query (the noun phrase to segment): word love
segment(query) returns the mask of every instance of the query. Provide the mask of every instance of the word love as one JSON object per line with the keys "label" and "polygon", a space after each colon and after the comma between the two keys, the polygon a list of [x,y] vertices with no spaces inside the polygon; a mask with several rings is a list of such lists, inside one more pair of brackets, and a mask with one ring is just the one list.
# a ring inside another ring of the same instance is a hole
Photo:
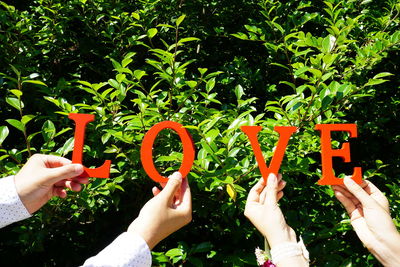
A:
{"label": "word love", "polygon": [[[165,182],[169,179],[159,174],[155,166],[153,160],[153,146],[159,132],[165,129],[173,129],[179,136],[183,146],[183,159],[179,171],[184,178],[188,175],[192,167],[195,157],[195,147],[191,136],[187,129],[177,122],[168,121],[164,121],[155,125],[146,133],[142,142],[140,153],[141,161],[144,169],[150,178],[157,182]],[[346,141],[340,149],[333,149],[331,145],[331,132],[338,131],[348,132],[351,138],[357,137],[357,128],[356,124],[317,124],[315,129],[321,132],[321,141],[322,176],[318,183],[320,185],[334,185],[343,184],[343,179],[337,178],[334,173],[332,159],[337,156],[347,163],[351,161],[350,154],[350,144]],[[248,137],[256,158],[262,176],[265,181],[270,173],[278,174],[290,137],[297,131],[297,127],[289,126],[277,126],[273,128],[279,135],[279,139],[277,144],[269,166],[268,167],[262,153],[258,138],[258,133],[262,130],[262,126],[242,126],[241,129]],[[72,156],[72,162],[82,164],[82,158],[86,125],[90,122],[94,121],[94,115],[71,113],[68,117],[75,122],[75,135],[74,148]],[[84,172],[81,176],[87,177],[108,178],[110,173],[111,160],[106,160],[102,166],[94,169],[84,167]],[[351,178],[356,182],[360,184],[362,181],[362,172],[361,167],[355,167]]]}

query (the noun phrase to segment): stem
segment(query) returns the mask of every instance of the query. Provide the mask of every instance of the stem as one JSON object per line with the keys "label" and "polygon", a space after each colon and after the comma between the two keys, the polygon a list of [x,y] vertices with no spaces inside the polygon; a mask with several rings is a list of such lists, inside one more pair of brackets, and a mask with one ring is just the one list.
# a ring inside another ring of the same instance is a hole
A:
{"label": "stem", "polygon": [[199,82],[196,85],[186,97],[181,103],[178,107],[179,108],[175,109],[175,113],[176,113],[183,107],[185,102],[189,99],[198,88],[198,87],[202,81],[204,79],[201,77]]}
{"label": "stem", "polygon": [[[389,49],[396,45],[400,44],[400,41],[391,44],[377,52],[375,53],[378,55],[379,55]],[[353,73],[357,67],[354,63],[352,67],[351,67],[346,71],[342,73],[341,78],[343,78],[349,73]],[[362,68],[366,68],[370,66],[372,58],[375,58],[373,57],[369,57],[367,63],[369,65],[366,65]],[[372,41],[373,40],[369,40],[368,43]]]}
{"label": "stem", "polygon": [[[334,104],[337,105],[342,105],[336,110],[338,111],[342,109],[345,101],[347,100],[352,96],[357,93],[361,91],[366,87],[364,86],[359,89],[356,90],[347,96],[343,98]],[[323,110],[317,114],[314,114],[309,121],[313,121],[313,120],[327,111],[331,109],[329,108],[325,108],[327,109]]]}
{"label": "stem", "polygon": [[235,183],[239,182],[242,178],[246,177],[249,173],[253,172],[258,166],[258,164],[255,164],[253,167],[243,174],[239,176],[236,180],[233,181],[233,183]]}
{"label": "stem", "polygon": [[[24,124],[23,132],[26,144],[29,157],[33,156],[32,155],[30,143],[28,139],[28,138],[25,125]],[[21,124],[22,122],[23,115],[22,108],[22,102],[20,97],[18,97],[19,104],[20,110]],[[19,76],[18,78],[18,90],[22,91],[22,84]]]}
{"label": "stem", "polygon": [[284,40],[285,49],[284,50],[287,61],[289,66],[289,70],[292,81],[292,83],[293,83],[295,87],[296,85],[296,80],[294,76],[294,73],[293,73],[291,60],[288,53],[286,41]]}
{"label": "stem", "polygon": [[270,260],[272,258],[270,252],[271,248],[270,247],[267,239],[266,238],[265,236],[264,239],[264,250],[267,254]]}
{"label": "stem", "polygon": [[224,169],[224,165],[222,161],[221,161],[217,155],[215,155],[216,152],[215,152],[210,144],[207,140],[206,136],[199,130],[198,131],[200,135],[203,139],[204,141],[210,148],[214,154],[210,155],[217,161],[220,166]]}
{"label": "stem", "polygon": [[175,45],[173,57],[172,66],[172,77],[171,86],[169,92],[169,100],[170,108],[168,112],[169,113],[168,118],[173,107],[172,100],[172,94],[175,83],[176,75],[175,65],[176,61],[176,57],[178,45],[179,30],[179,26],[176,27],[175,36]]}
{"label": "stem", "polygon": [[149,97],[155,106],[156,106],[159,113],[163,120],[166,120],[164,116],[156,102],[150,95],[150,94],[146,89],[141,81],[137,81],[140,83],[138,83],[140,88],[145,92],[146,92]]}
{"label": "stem", "polygon": [[[383,30],[384,31],[388,28],[391,23],[397,18],[400,12],[397,12],[397,13],[393,18],[389,20],[387,24]],[[391,17],[393,13],[393,11],[395,7],[396,6],[392,6],[389,17]]]}
{"label": "stem", "polygon": [[[7,155],[11,157],[11,159],[13,159],[17,164],[21,164],[21,161],[20,161],[12,155],[7,152]],[[4,149],[4,148],[0,143],[0,148]]]}
{"label": "stem", "polygon": [[310,109],[313,102],[315,98],[315,94],[316,96],[315,92],[312,96],[311,100],[309,102],[305,112],[303,115],[303,116],[300,122],[299,128],[301,128],[303,126],[305,119],[306,115],[308,114],[309,110]]}
{"label": "stem", "polygon": [[279,105],[281,109],[284,114],[285,118],[287,119],[290,126],[294,126],[293,125],[287,113],[282,106],[280,102]]}

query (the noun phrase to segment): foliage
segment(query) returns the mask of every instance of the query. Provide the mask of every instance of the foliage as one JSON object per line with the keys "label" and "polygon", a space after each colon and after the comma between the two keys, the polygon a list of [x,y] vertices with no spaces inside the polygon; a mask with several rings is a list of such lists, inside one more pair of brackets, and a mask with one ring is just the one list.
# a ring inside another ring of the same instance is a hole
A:
{"label": "foliage", "polygon": [[[46,266],[58,264],[77,265],[101,249],[128,226],[150,195],[151,182],[142,169],[139,154],[142,138],[150,127],[163,120],[174,120],[189,129],[198,152],[189,180],[193,196],[193,222],[158,245],[153,253],[153,263],[157,266],[233,266],[256,265],[253,249],[263,243],[262,238],[243,215],[247,192],[260,176],[255,159],[247,138],[239,129],[244,125],[261,125],[260,144],[268,163],[279,135],[272,128],[285,125],[299,126],[299,131],[291,138],[281,169],[288,184],[281,206],[289,223],[303,238],[311,254],[313,266],[372,266],[377,263],[356,238],[343,209],[335,199],[329,187],[315,185],[321,175],[319,133],[314,130],[316,123],[358,123],[359,139],[351,140],[354,165],[334,161],[337,173],[350,174],[353,166],[362,166],[366,178],[372,178],[389,196],[395,218],[399,219],[399,186],[394,179],[399,174],[396,153],[399,146],[399,127],[394,128],[399,104],[399,79],[395,77],[400,40],[399,21],[400,5],[394,1],[278,1],[173,1],[169,2],[152,0],[132,1],[70,0],[66,1],[34,0],[12,6],[1,1],[0,18],[2,54],[1,87],[0,168],[3,176],[15,174],[31,154],[42,153],[69,156],[73,145],[73,124],[67,117],[68,112],[94,113],[97,120],[88,126],[85,150],[85,166],[99,166],[104,159],[112,159],[112,179],[95,179],[83,191],[64,200],[54,199],[29,220],[2,229],[0,256],[22,264],[34,262]],[[178,136],[172,131],[164,131],[158,136],[154,149],[154,158],[160,171],[167,174],[177,169],[182,158],[182,151]],[[338,147],[349,138],[343,134],[336,134],[333,146]],[[386,148],[393,152],[384,154]]]}

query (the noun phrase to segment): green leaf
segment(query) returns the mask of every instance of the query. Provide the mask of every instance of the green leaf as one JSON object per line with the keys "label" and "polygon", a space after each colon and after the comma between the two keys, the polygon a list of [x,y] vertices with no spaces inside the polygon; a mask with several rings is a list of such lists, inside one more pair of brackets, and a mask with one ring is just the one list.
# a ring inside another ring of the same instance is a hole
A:
{"label": "green leaf", "polygon": [[10,65],[11,68],[18,77],[22,76],[21,75],[20,71],[18,70],[17,69],[17,68],[12,65]]}
{"label": "green leaf", "polygon": [[245,27],[247,31],[255,33],[258,33],[262,30],[257,27],[253,25],[244,25],[244,27]]}
{"label": "green leaf", "polygon": [[121,63],[122,67],[124,68],[132,62],[134,60],[131,58],[124,58]]}
{"label": "green leaf", "polygon": [[230,34],[233,36],[239,39],[243,40],[247,40],[249,39],[247,35],[244,33],[239,32],[235,34]]}
{"label": "green leaf", "polygon": [[219,134],[220,133],[218,129],[212,129],[206,133],[205,136],[208,143],[212,143],[214,140]]}
{"label": "green leaf", "polygon": [[[21,111],[20,100],[19,100],[16,98],[11,97],[7,97],[6,100],[7,103],[18,110]],[[22,102],[21,103],[22,105]]]}
{"label": "green leaf", "polygon": [[186,81],[185,83],[191,88],[195,88],[197,84],[197,82],[195,81]]}
{"label": "green leaf", "polygon": [[36,80],[25,80],[21,83],[29,83],[39,85],[44,86],[48,87],[47,86],[44,82]]}
{"label": "green leaf", "polygon": [[274,28],[277,28],[283,35],[285,31],[284,31],[283,27],[279,24],[273,21],[270,22],[276,27]]}
{"label": "green leaf", "polygon": [[296,92],[297,94],[301,94],[304,90],[308,88],[308,86],[306,85],[302,85],[296,88]]}
{"label": "green leaf", "polygon": [[162,27],[171,28],[175,28],[171,25],[167,24],[158,24],[157,27]]}
{"label": "green leaf", "polygon": [[151,39],[157,34],[158,30],[156,28],[152,28],[147,31],[147,36]]}
{"label": "green leaf", "polygon": [[273,65],[274,65],[285,69],[289,71],[290,71],[290,68],[289,67],[282,64],[273,62],[273,63],[270,64]]}
{"label": "green leaf", "polygon": [[212,249],[213,245],[211,242],[204,242],[202,243],[201,243],[197,245],[191,249],[191,254],[196,253],[201,253],[206,252]]}
{"label": "green leaf", "polygon": [[325,53],[330,53],[334,47],[335,45],[336,39],[333,35],[329,35],[323,39],[322,44],[322,52]]}
{"label": "green leaf", "polygon": [[178,256],[182,256],[183,254],[183,250],[179,248],[174,248],[172,249],[171,249],[165,253],[165,255],[171,258],[177,257]]}
{"label": "green leaf", "polygon": [[33,115],[24,115],[21,120],[21,122],[25,125],[31,120],[36,117]]}
{"label": "green leaf", "polygon": [[159,156],[156,160],[156,162],[173,162],[177,161],[177,157],[175,156]]}
{"label": "green leaf", "polygon": [[22,132],[26,131],[25,130],[25,127],[23,123],[17,120],[13,119],[7,119],[6,121],[11,125]]}
{"label": "green leaf", "polygon": [[193,41],[200,41],[200,39],[195,37],[186,37],[188,38],[183,38],[179,40],[179,43],[183,43]]}
{"label": "green leaf", "polygon": [[366,82],[365,86],[371,86],[381,84],[389,80],[381,79],[369,79],[367,83]]}
{"label": "green leaf", "polygon": [[333,100],[333,99],[330,95],[326,95],[322,100],[321,109],[323,109],[323,110],[327,108],[329,104],[331,104]]}
{"label": "green leaf", "polygon": [[96,91],[97,91],[106,85],[108,84],[105,82],[101,82],[103,83],[98,83],[92,84],[92,88]]}
{"label": "green leaf", "polygon": [[43,137],[45,142],[47,142],[51,140],[55,137],[56,133],[56,129],[53,122],[49,120],[47,120],[43,125],[41,131]]}
{"label": "green leaf", "polygon": [[236,86],[234,92],[236,96],[236,97],[238,100],[242,98],[241,97],[244,95],[244,91],[243,88],[240,84]]}
{"label": "green leaf", "polygon": [[293,89],[295,89],[295,84],[294,84],[290,82],[284,81],[280,81],[280,84],[285,84],[289,86]]}
{"label": "green leaf", "polygon": [[323,58],[323,62],[324,62],[326,66],[330,66],[335,61],[338,56],[338,54],[333,54],[330,53],[326,54]]}
{"label": "green leaf", "polygon": [[32,134],[31,134],[27,137],[27,141],[30,142],[31,142],[31,141],[36,135],[40,134],[40,132],[36,132]]}
{"label": "green leaf", "polygon": [[185,18],[187,16],[185,15],[181,15],[176,21],[176,26],[179,26]]}
{"label": "green leaf", "polygon": [[4,141],[7,137],[9,133],[9,130],[7,126],[1,126],[0,129],[0,145],[2,145]]}
{"label": "green leaf", "polygon": [[308,66],[304,66],[300,68],[295,71],[294,75],[297,76],[298,76],[306,72],[309,68]]}
{"label": "green leaf", "polygon": [[120,82],[119,84],[116,80],[112,79],[109,79],[108,82],[113,88],[114,86],[114,88],[119,90],[120,88]]}
{"label": "green leaf", "polygon": [[124,74],[117,74],[116,77],[116,81],[117,79],[118,83],[122,83],[122,80],[123,82],[126,78],[126,75]]}
{"label": "green leaf", "polygon": [[146,72],[142,70],[135,70],[134,73],[134,77],[138,80],[140,80],[142,77],[146,75]]}
{"label": "green leaf", "polygon": [[87,87],[92,88],[92,84],[86,81],[79,81],[77,82]]}
{"label": "green leaf", "polygon": [[123,68],[122,67],[114,69],[120,73],[124,73],[133,74],[133,73],[130,69],[126,68]]}
{"label": "green leaf", "polygon": [[322,72],[320,70],[312,68],[311,68],[307,70],[311,73],[312,73],[315,78],[318,79],[322,76]]}
{"label": "green leaf", "polygon": [[215,80],[215,78],[213,78],[209,80],[206,84],[206,91],[209,93],[214,87],[216,83]]}
{"label": "green leaf", "polygon": [[110,59],[115,69],[119,69],[122,68],[121,64],[115,60],[111,58]]}
{"label": "green leaf", "polygon": [[228,156],[231,157],[235,157],[241,149],[242,148],[236,147],[234,148],[230,151],[229,152]]}
{"label": "green leaf", "polygon": [[10,90],[11,93],[15,95],[18,99],[23,95],[22,91],[17,89],[14,89]]}
{"label": "green leaf", "polygon": [[71,136],[61,148],[57,150],[57,153],[62,155],[63,156],[64,156],[73,150],[74,142],[74,138],[72,137]]}
{"label": "green leaf", "polygon": [[199,73],[200,71],[201,76],[202,76],[206,73],[208,69],[206,68],[198,68]]}
{"label": "green leaf", "polygon": [[132,12],[131,15],[134,19],[139,20],[140,20],[140,15],[138,13],[134,12]]}
{"label": "green leaf", "polygon": [[383,72],[381,73],[380,73],[374,76],[373,79],[377,79],[385,77],[394,75],[394,74],[387,72]]}

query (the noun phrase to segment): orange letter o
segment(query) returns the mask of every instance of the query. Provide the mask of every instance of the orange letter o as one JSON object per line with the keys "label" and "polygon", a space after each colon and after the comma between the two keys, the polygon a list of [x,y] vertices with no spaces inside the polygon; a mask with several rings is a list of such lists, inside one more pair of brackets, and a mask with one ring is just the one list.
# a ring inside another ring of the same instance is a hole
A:
{"label": "orange letter o", "polygon": [[156,138],[159,132],[166,128],[172,129],[177,132],[180,138],[183,145],[183,160],[179,170],[183,177],[186,177],[189,173],[193,164],[195,156],[195,151],[193,141],[191,136],[187,130],[180,124],[176,122],[170,121],[163,121],[153,126],[145,135],[143,139],[141,148],[140,152],[141,160],[143,167],[145,171],[151,179],[157,182],[167,182],[168,178],[161,176],[157,170],[153,162],[153,145]]}

